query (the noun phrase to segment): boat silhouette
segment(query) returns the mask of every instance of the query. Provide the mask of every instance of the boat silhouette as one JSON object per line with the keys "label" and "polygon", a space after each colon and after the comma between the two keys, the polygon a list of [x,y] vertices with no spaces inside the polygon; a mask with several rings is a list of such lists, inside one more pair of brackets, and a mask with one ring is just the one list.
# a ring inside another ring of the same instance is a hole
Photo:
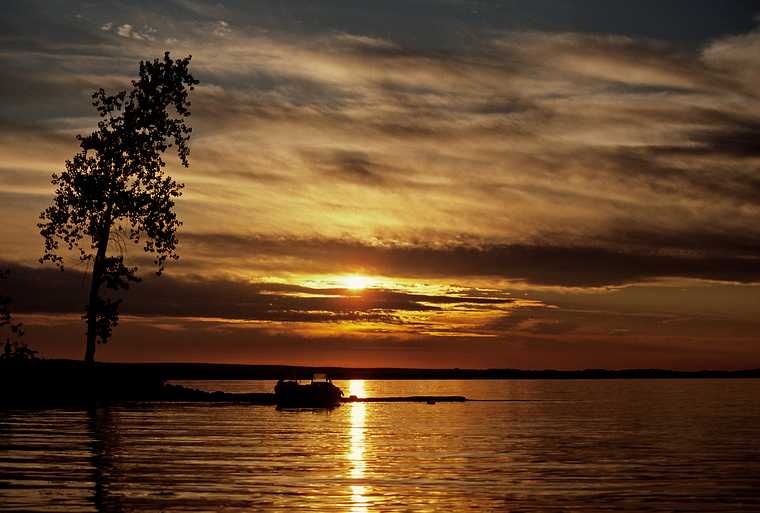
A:
{"label": "boat silhouette", "polygon": [[278,408],[330,408],[340,405],[343,394],[340,388],[333,384],[330,379],[323,374],[315,374],[309,383],[301,383],[297,380],[286,380],[280,379],[274,387],[275,398]]}

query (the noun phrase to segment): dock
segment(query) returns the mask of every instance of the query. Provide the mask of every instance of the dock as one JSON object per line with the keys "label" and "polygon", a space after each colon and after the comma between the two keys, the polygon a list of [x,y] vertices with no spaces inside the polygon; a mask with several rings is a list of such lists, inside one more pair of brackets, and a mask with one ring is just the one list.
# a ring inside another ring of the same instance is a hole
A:
{"label": "dock", "polygon": [[[274,393],[242,393],[208,392],[175,385],[166,385],[159,400],[170,401],[211,402],[229,402],[262,405],[275,405],[277,402]],[[342,398],[340,403],[424,403],[428,404],[460,402],[467,402],[467,398],[463,396],[421,396],[361,397],[352,396]]]}
{"label": "dock", "polygon": [[434,404],[440,402],[466,402],[467,398],[463,396],[402,396],[380,397],[365,397],[361,398],[352,396],[351,397],[342,399],[342,403],[375,403],[398,402],[404,402],[421,403]]}

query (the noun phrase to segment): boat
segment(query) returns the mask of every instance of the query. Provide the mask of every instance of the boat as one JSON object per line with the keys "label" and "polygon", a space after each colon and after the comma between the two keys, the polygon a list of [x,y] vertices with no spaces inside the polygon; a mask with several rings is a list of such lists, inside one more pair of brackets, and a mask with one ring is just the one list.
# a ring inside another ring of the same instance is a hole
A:
{"label": "boat", "polygon": [[274,390],[276,403],[279,408],[330,408],[340,405],[343,394],[340,388],[333,384],[331,380],[324,374],[314,374],[309,383],[301,383],[297,380],[286,380],[280,379],[275,386]]}

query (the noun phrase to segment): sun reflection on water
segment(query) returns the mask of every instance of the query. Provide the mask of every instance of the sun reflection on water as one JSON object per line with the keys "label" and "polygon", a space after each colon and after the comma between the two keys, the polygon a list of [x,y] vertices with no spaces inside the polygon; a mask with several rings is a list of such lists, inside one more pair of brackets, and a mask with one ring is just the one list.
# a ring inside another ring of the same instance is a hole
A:
{"label": "sun reflection on water", "polygon": [[[350,404],[350,450],[346,456],[351,465],[349,477],[353,480],[363,480],[365,473],[366,464],[364,456],[365,446],[365,435],[366,403],[355,402]],[[367,487],[362,484],[351,484],[350,488],[351,496],[351,513],[368,513]],[[358,397],[363,397],[365,393],[363,380],[351,380],[349,384],[349,395],[354,395]]]}

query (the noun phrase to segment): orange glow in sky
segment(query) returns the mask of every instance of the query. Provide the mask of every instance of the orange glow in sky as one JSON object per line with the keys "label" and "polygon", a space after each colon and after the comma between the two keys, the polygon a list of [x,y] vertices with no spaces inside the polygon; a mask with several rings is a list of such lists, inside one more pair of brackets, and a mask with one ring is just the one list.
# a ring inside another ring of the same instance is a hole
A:
{"label": "orange glow in sky", "polygon": [[373,281],[369,278],[364,276],[358,275],[351,275],[341,278],[342,285],[346,288],[354,290],[360,290],[365,289],[373,285]]}

